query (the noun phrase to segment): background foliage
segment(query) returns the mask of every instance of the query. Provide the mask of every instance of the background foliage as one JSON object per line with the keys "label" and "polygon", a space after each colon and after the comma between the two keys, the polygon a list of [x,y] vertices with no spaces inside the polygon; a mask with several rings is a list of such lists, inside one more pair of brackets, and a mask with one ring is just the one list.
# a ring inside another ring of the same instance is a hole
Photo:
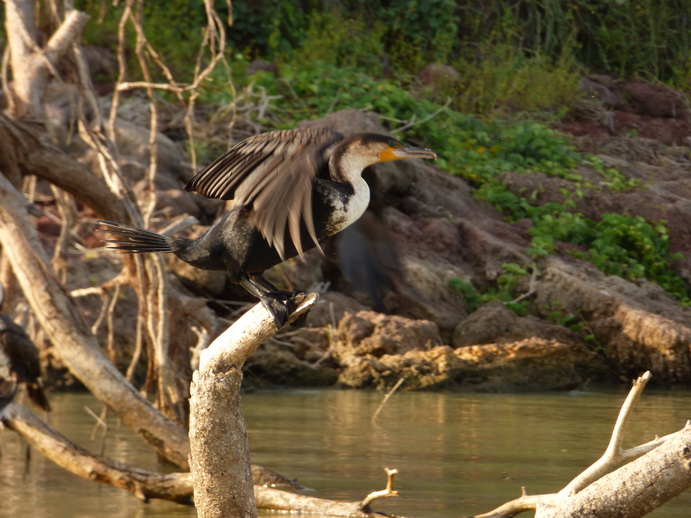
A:
{"label": "background foliage", "polygon": [[[238,102],[238,92],[245,92],[245,103],[259,98],[265,107],[256,114],[265,129],[293,127],[300,120],[319,117],[338,109],[357,108],[378,112],[394,131],[406,122],[414,122],[403,137],[436,149],[440,167],[464,178],[475,187],[476,197],[490,203],[514,221],[525,218],[532,222],[530,255],[536,258],[562,249],[561,243],[570,243],[567,252],[591,261],[607,273],[615,273],[631,279],[645,277],[660,284],[668,292],[688,304],[690,291],[674,270],[675,256],[669,252],[669,235],[664,221],[652,222],[626,214],[605,214],[599,222],[586,218],[574,208],[585,187],[618,191],[641,187],[595,159],[575,152],[567,137],[547,127],[568,112],[581,95],[578,82],[585,71],[606,72],[623,78],[636,76],[667,83],[685,91],[691,87],[691,14],[684,0],[476,0],[464,1],[442,0],[235,0],[231,17],[224,0],[216,0],[216,9],[233,25],[228,27],[230,68],[215,73],[200,101],[216,108]],[[189,75],[205,18],[202,3],[177,0],[148,0],[144,22],[149,37],[181,79]],[[529,193],[511,193],[498,177],[505,171],[548,174],[569,181],[560,203],[538,204]],[[76,4],[91,13],[97,23],[91,24],[86,38],[101,45],[112,45],[121,6],[104,10],[102,2],[85,0]],[[458,78],[423,86],[419,72],[429,63],[446,63],[458,72]],[[599,186],[590,185],[574,172],[579,164],[595,168],[603,179]],[[270,70],[251,72],[250,62],[259,58],[271,63]],[[513,281],[497,287],[498,298],[509,298]],[[513,279],[522,274],[514,268],[503,277]],[[222,151],[204,148],[198,151],[212,153]]]}

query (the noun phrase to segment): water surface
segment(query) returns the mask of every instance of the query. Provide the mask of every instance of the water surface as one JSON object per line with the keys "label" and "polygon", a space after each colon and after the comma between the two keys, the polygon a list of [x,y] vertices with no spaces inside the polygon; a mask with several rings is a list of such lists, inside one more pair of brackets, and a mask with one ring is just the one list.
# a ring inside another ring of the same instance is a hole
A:
{"label": "water surface", "polygon": [[[373,424],[372,417],[383,397],[382,393],[361,391],[295,390],[245,394],[243,400],[253,461],[276,470],[310,488],[307,495],[360,501],[368,492],[385,488],[384,467],[399,469],[395,487],[402,496],[378,501],[374,507],[381,511],[419,518],[449,518],[487,511],[519,495],[523,485],[530,494],[557,491],[600,456],[606,446],[625,391],[603,391],[539,394],[507,394],[395,393]],[[13,432],[5,430],[1,434],[3,456],[0,460],[0,516],[31,516],[51,518],[84,517],[196,517],[194,510],[166,502],[141,503],[125,491],[81,479],[52,464],[35,451],[27,463],[25,447]],[[103,407],[89,395],[60,394],[50,397],[55,410],[48,420],[56,429],[95,454],[101,452],[123,462],[154,470],[161,468],[150,448],[111,417],[107,421],[109,428],[104,444],[102,429],[93,434],[95,421],[86,408],[98,414]],[[637,406],[625,435],[625,448],[680,429],[691,416],[691,393],[646,391]],[[688,518],[691,514],[691,493],[686,493],[649,516],[660,518]]]}

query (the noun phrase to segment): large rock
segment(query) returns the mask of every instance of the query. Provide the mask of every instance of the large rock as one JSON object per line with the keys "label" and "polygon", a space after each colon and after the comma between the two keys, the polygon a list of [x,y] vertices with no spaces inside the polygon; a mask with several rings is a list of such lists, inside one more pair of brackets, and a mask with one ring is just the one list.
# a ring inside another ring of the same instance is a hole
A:
{"label": "large rock", "polygon": [[490,343],[505,344],[533,337],[538,337],[547,340],[554,340],[567,344],[576,344],[580,342],[578,335],[563,326],[553,324],[532,316],[521,317],[507,308],[503,302],[495,300],[483,306],[459,323],[454,332],[451,344],[457,348]]}
{"label": "large rock", "polygon": [[403,389],[447,389],[482,392],[497,392],[530,390],[568,390],[579,386],[584,380],[576,370],[577,358],[571,346],[554,341],[534,338],[506,344],[490,344],[453,349],[448,346],[439,346],[427,351],[412,350],[404,354],[383,356],[379,358],[361,357],[350,363],[338,378],[339,384],[354,388],[372,387],[382,389],[390,387],[400,378],[405,378]]}
{"label": "large rock", "polygon": [[415,320],[393,315],[386,315],[370,311],[361,311],[355,314],[346,314],[339,323],[336,333],[336,338],[331,347],[333,356],[342,363],[347,363],[355,356],[365,356],[380,357],[386,354],[397,354],[416,349],[428,349],[441,343],[438,327],[434,322],[422,320]]}
{"label": "large rock", "polygon": [[659,286],[646,282],[637,285],[615,276],[606,276],[590,265],[583,264],[573,265],[554,257],[546,261],[542,278],[537,288],[537,305],[546,307],[559,305],[563,311],[580,316],[587,324],[597,342],[597,347],[624,379],[631,379],[650,369],[654,376],[653,381],[668,384],[688,384],[691,379],[691,308],[680,306],[669,299]]}

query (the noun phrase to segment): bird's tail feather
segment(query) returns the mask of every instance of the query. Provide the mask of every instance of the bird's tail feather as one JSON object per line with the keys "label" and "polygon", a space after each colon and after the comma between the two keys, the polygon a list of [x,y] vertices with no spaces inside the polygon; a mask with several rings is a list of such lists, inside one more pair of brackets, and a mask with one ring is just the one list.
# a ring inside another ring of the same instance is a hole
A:
{"label": "bird's tail feather", "polygon": [[106,239],[105,241],[109,244],[108,248],[116,249],[121,252],[126,253],[173,252],[171,245],[171,240],[166,236],[131,226],[108,221],[100,220],[96,229],[97,232],[104,232],[116,236],[116,239]]}

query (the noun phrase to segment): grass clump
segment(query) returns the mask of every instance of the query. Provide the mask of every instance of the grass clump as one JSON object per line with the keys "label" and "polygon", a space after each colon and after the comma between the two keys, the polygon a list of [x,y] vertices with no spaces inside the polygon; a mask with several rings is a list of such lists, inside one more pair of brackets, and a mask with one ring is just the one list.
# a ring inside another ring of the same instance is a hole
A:
{"label": "grass clump", "polygon": [[476,311],[479,307],[488,302],[495,300],[503,301],[507,308],[522,316],[528,314],[529,304],[528,300],[520,300],[520,295],[517,290],[524,276],[528,275],[529,271],[517,263],[506,263],[502,265],[503,271],[497,279],[494,286],[490,288],[485,292],[481,293],[468,281],[458,278],[452,278],[449,282],[449,286],[455,291],[462,296],[465,302],[469,313]]}

